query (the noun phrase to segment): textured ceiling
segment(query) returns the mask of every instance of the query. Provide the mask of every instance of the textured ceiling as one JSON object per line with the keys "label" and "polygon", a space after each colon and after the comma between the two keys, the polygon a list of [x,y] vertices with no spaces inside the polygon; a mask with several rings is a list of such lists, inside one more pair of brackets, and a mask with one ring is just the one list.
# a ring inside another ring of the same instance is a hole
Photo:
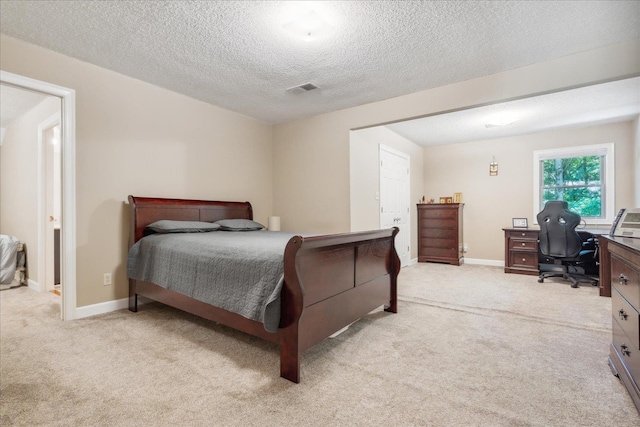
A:
{"label": "textured ceiling", "polygon": [[[244,1],[2,1],[0,5],[0,33],[11,36],[269,123],[278,123],[363,104],[495,73],[640,37],[640,1],[352,1],[328,2]],[[333,33],[313,41],[300,40],[284,30],[283,25],[310,7],[334,28]],[[308,82],[316,84],[320,89],[304,93],[290,93],[285,89]]]}
{"label": "textured ceiling", "polygon": [[[596,85],[482,107],[433,116],[387,125],[394,132],[422,146],[429,146],[483,140],[538,132],[564,128],[599,124],[629,120],[640,115],[640,78],[631,78],[613,82]],[[498,117],[508,117],[513,123],[503,126],[486,127]]]}
{"label": "textured ceiling", "polygon": [[15,120],[21,116],[34,108],[48,96],[20,89],[16,89],[5,85],[0,85],[0,127],[6,128]]}

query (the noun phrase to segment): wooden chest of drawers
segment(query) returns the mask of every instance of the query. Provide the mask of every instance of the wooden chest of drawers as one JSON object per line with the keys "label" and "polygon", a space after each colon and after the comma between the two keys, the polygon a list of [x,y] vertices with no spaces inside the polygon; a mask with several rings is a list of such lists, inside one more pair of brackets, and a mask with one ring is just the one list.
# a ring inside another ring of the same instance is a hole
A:
{"label": "wooden chest of drawers", "polygon": [[538,262],[538,240],[539,230],[504,228],[505,235],[505,273],[513,273],[539,275]]}
{"label": "wooden chest of drawers", "polygon": [[459,266],[463,259],[463,241],[462,212],[463,204],[418,204],[418,263],[427,261],[448,263]]}
{"label": "wooden chest of drawers", "polygon": [[613,372],[622,380],[637,408],[640,413],[640,259],[640,239],[634,239],[602,236],[601,239],[608,239],[605,247],[610,256],[610,272],[612,307],[612,339],[609,362]]}

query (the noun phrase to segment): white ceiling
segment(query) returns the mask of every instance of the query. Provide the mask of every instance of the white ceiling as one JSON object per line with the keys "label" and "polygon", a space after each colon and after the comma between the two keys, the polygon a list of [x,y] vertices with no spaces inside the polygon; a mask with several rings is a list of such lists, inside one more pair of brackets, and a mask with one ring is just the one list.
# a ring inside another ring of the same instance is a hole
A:
{"label": "white ceiling", "polygon": [[[0,5],[0,33],[11,36],[269,123],[278,123],[355,106],[512,69],[640,37],[640,1],[352,1],[330,2],[244,1],[2,1]],[[282,25],[311,7],[334,28],[333,33],[313,41],[303,41],[285,31]],[[308,82],[316,84],[321,89],[299,94],[287,92],[287,88]]]}
{"label": "white ceiling", "polygon": [[[424,146],[430,146],[482,140],[532,133],[564,128],[592,125],[631,120],[640,114],[640,78],[636,77],[617,81],[507,102],[391,124],[387,128],[417,144]],[[497,117],[508,117],[513,123],[503,126],[486,127]]]}
{"label": "white ceiling", "polygon": [[0,85],[0,127],[5,128],[9,126],[13,121],[34,108],[48,96],[33,92],[21,89],[17,89],[4,85]]}

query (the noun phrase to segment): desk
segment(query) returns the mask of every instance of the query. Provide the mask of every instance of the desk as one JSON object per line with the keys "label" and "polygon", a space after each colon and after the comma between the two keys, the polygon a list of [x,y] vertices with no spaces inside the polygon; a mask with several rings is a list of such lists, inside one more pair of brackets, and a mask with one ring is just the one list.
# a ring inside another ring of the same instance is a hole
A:
{"label": "desk", "polygon": [[[531,228],[503,228],[505,235],[505,273],[539,275],[540,271],[538,240],[539,240],[539,227],[533,227]],[[590,233],[596,236],[608,235],[609,229],[576,228],[576,231]],[[611,296],[610,291],[607,295],[603,287],[603,269],[601,264],[600,273],[600,296]],[[602,250],[600,254],[602,261]]]}
{"label": "desk", "polygon": [[539,275],[538,262],[538,249],[539,229],[508,228],[504,228],[505,238],[505,273],[511,273],[535,275]]}
{"label": "desk", "polygon": [[640,265],[640,239],[618,237],[602,236],[600,240],[601,278],[601,285],[607,289],[612,298],[612,343],[610,347],[610,353],[609,364],[614,375],[618,376],[625,386],[636,407],[640,411]]}

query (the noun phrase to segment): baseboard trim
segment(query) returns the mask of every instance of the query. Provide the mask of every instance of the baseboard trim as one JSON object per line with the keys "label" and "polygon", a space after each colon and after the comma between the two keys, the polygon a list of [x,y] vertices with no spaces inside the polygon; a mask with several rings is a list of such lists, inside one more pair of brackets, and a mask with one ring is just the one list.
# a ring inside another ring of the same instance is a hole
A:
{"label": "baseboard trim", "polygon": [[[74,319],[84,318],[128,308],[129,304],[129,298],[124,298],[122,299],[109,301],[76,308]],[[142,305],[153,301],[149,299],[142,297],[138,297],[138,305]]]}
{"label": "baseboard trim", "polygon": [[[88,317],[128,308],[128,298],[124,298],[122,299],[116,300],[90,305],[76,308],[75,319],[78,319]],[[475,265],[482,265],[504,267],[504,262],[497,260],[491,260],[467,258],[465,256],[464,260],[464,264]],[[143,297],[138,297],[138,304],[140,305],[151,302],[152,300]],[[36,283],[29,280],[29,287],[35,290],[39,290],[39,285]],[[417,264],[417,258],[410,260],[410,261],[407,267]],[[31,285],[35,284],[36,288]]]}
{"label": "baseboard trim", "polygon": [[474,265],[484,265],[489,266],[504,267],[504,261],[496,260],[477,259],[464,257],[464,262],[465,264]]}
{"label": "baseboard trim", "polygon": [[41,292],[41,289],[40,284],[30,279],[28,279],[28,287],[33,290],[37,292]]}
{"label": "baseboard trim", "polygon": [[[97,315],[128,308],[129,298],[122,298],[124,299],[115,300],[76,308],[75,319],[78,319]],[[467,258],[465,256],[464,260],[464,264],[475,265],[482,265],[504,267],[504,261]],[[142,297],[138,297],[138,304],[140,305],[151,302],[152,300]],[[29,280],[29,287],[39,291],[39,285],[35,282]],[[411,260],[407,266],[411,266],[417,264],[417,258]]]}

